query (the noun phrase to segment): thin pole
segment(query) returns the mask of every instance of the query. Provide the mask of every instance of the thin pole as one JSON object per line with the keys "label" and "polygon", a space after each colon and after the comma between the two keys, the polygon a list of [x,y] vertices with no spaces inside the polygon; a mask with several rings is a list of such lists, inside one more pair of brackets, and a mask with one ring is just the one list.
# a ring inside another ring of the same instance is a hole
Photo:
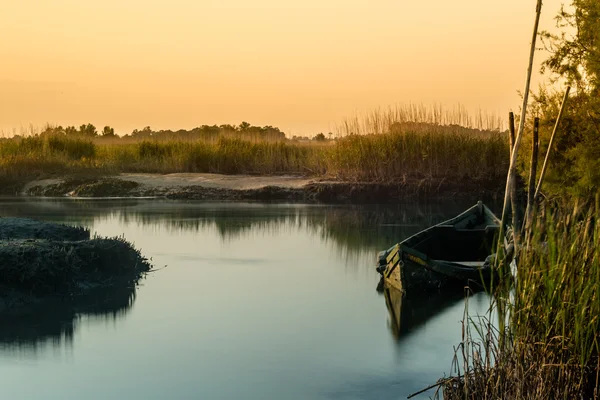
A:
{"label": "thin pole", "polygon": [[515,179],[517,158],[518,152],[523,134],[527,107],[530,88],[534,57],[538,32],[539,22],[541,14],[542,4],[542,0],[537,0],[536,10],[536,14],[530,50],[530,54],[525,87],[522,110],[519,126],[519,129],[511,156],[510,165],[506,184],[500,232],[499,243],[501,246],[504,234],[504,228],[508,217],[507,212],[510,196],[510,190],[513,180]]}
{"label": "thin pole", "polygon": [[[520,232],[518,225],[518,216],[519,208],[518,210],[517,191],[517,183],[515,178],[512,183],[510,190],[511,202],[512,224],[515,248],[518,240],[518,232]],[[512,155],[515,139],[515,122],[514,113],[510,111],[509,116],[509,133],[510,153],[512,157]]]}
{"label": "thin pole", "polygon": [[548,147],[541,173],[539,181],[534,195],[534,200],[538,198],[540,193],[541,187],[543,182],[547,167],[549,157],[558,127],[563,114],[564,109],[566,104],[571,87],[569,86],[566,90],[565,94],[563,98],[558,117],[557,118],[551,137]]}
{"label": "thin pole", "polygon": [[514,114],[511,110],[511,112],[509,112],[509,133],[510,153],[512,157],[512,152],[515,141],[515,121]]}
{"label": "thin pole", "polygon": [[528,208],[533,204],[533,198],[535,191],[535,184],[537,177],[536,175],[537,171],[538,146],[539,134],[539,126],[540,120],[537,116],[534,120],[533,136],[532,141],[532,149],[530,171],[528,193]]}

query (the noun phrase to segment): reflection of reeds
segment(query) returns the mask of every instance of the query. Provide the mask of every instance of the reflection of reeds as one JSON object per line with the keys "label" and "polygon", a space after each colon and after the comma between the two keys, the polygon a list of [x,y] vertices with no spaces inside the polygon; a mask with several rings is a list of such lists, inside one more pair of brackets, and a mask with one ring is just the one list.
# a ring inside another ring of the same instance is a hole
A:
{"label": "reflection of reeds", "polygon": [[[23,211],[23,215],[36,215],[35,207],[42,207],[41,215],[48,209],[53,215],[71,219],[74,214],[89,227],[93,226],[93,221],[116,218],[121,222],[127,224],[133,223],[174,232],[184,231],[191,232],[213,229],[224,241],[231,241],[265,232],[275,235],[284,231],[294,229],[307,230],[335,247],[339,254],[349,260],[357,260],[363,255],[373,262],[376,252],[388,248],[399,241],[424,228],[456,215],[464,209],[464,204],[457,203],[433,204],[406,204],[378,206],[321,206],[242,204],[198,204],[182,202],[130,200],[118,201],[92,201],[85,200],[68,202],[55,201],[45,202],[36,201],[31,203],[34,208]],[[4,211],[0,202],[0,213],[13,213],[17,210]]]}
{"label": "reflection of reeds", "polygon": [[28,308],[27,312],[13,315],[5,314],[0,317],[0,349],[7,351],[26,351],[35,352],[47,343],[51,344],[56,347],[66,344],[71,344],[81,318],[104,319],[113,319],[121,318],[127,314],[135,301],[136,289],[134,285],[112,285],[99,289],[91,290],[83,294],[66,299],[48,298],[44,299],[36,306]]}

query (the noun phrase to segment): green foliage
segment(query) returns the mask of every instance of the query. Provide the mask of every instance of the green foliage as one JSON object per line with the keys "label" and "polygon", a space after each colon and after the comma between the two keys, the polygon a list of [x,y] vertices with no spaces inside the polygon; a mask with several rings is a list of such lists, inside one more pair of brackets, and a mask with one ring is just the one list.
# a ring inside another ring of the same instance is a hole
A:
{"label": "green foliage", "polygon": [[568,11],[563,5],[556,18],[557,26],[564,30],[558,35],[545,31],[541,33],[542,39],[551,55],[543,64],[543,71],[547,69],[558,76],[566,79],[568,83],[577,87],[579,91],[596,92],[600,89],[600,3],[596,0],[573,0],[571,6],[574,11]]}
{"label": "green foliage", "polygon": [[[594,194],[600,187],[600,16],[600,2],[596,0],[573,0],[571,12],[563,7],[556,18],[558,27],[564,30],[558,35],[542,31],[542,37],[550,53],[549,58],[543,62],[542,71],[552,72],[555,83],[560,78],[576,89],[570,97],[556,136],[546,179],[547,184],[544,188],[546,194],[555,195],[589,196]],[[559,110],[562,94],[542,87],[534,97],[528,125],[532,126],[532,117],[539,116],[541,121],[540,132],[540,154],[545,154]],[[528,170],[528,161],[522,160],[523,172]]]}

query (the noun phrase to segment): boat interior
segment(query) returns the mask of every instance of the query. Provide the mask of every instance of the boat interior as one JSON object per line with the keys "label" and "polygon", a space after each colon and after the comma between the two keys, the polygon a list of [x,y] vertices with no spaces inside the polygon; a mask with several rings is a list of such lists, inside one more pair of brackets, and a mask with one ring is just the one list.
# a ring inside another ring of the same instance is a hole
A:
{"label": "boat interior", "polygon": [[437,225],[416,236],[413,243],[405,243],[410,247],[426,255],[431,259],[447,261],[473,267],[481,266],[485,260],[492,252],[497,240],[500,228],[495,219],[484,212],[475,212],[467,215],[451,224]]}

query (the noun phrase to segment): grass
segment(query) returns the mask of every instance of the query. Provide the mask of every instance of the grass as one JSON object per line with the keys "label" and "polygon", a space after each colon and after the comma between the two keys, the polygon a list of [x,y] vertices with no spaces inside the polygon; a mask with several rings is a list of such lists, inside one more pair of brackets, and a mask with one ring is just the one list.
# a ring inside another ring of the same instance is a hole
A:
{"label": "grass", "polygon": [[90,138],[48,135],[0,139],[0,185],[4,194],[16,192],[27,181],[48,177],[140,172],[149,173],[199,172],[206,173],[279,175],[288,174],[321,177],[354,182],[405,183],[409,181],[427,182],[497,181],[500,188],[508,167],[508,147],[506,134],[495,130],[481,130],[457,126],[441,125],[434,122],[395,122],[383,134],[349,135],[333,140],[305,142],[290,140],[264,140],[241,135],[224,134],[208,139],[185,140],[181,139],[150,140]]}
{"label": "grass", "polygon": [[454,373],[462,377],[445,381],[444,399],[522,398],[533,399],[546,399],[597,398],[600,385],[599,331],[600,299],[600,204],[597,197],[595,202],[544,211],[539,215],[534,226],[525,236],[526,247],[519,257],[516,284],[513,291],[502,290],[496,295],[495,309],[507,323],[502,330],[496,330],[488,322],[472,324],[465,321],[465,336],[459,351]]}
{"label": "grass", "polygon": [[146,259],[128,242],[122,238],[90,238],[90,231],[83,228],[19,218],[0,218],[0,287],[7,288],[37,295],[72,294],[78,292],[78,283],[97,284],[122,278],[134,284],[150,266]]}

